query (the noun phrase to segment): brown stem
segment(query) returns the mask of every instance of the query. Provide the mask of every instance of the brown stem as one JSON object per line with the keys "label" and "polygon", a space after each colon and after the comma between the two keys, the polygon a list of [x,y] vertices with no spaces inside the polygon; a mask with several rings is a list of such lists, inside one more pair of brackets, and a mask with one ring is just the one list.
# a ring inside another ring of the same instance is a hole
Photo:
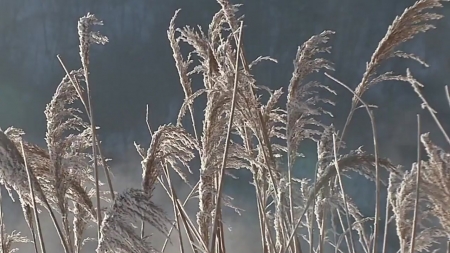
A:
{"label": "brown stem", "polygon": [[417,217],[419,210],[418,211],[419,205],[420,183],[421,161],[421,143],[420,136],[421,132],[420,121],[420,116],[418,113],[417,118],[417,165],[416,186],[416,196],[414,209],[413,224],[411,234],[411,240],[410,253],[414,253],[415,243],[415,238],[417,227]]}
{"label": "brown stem", "polygon": [[374,229],[374,236],[373,253],[377,253],[378,243],[377,241],[379,232],[380,208],[380,196],[381,194],[379,169],[378,158],[378,152],[377,135],[374,115],[373,114],[369,107],[353,90],[343,83],[327,73],[324,73],[327,77],[339,84],[351,92],[365,108],[370,118],[373,139],[374,151],[376,178],[375,182],[376,186],[375,214]]}
{"label": "brown stem", "polygon": [[223,183],[223,177],[226,166],[227,159],[232,127],[235,109],[236,99],[236,94],[238,81],[239,65],[239,55],[241,48],[241,41],[243,29],[243,23],[242,21],[240,26],[237,50],[236,57],[235,72],[233,92],[231,104],[230,115],[228,126],[227,134],[225,142],[225,145],[221,168],[219,172],[219,183],[217,191],[216,205],[214,214],[212,234],[212,239],[210,248],[210,252],[213,253],[215,252],[216,242],[217,229],[218,225],[218,211],[221,207],[221,199]]}
{"label": "brown stem", "polygon": [[[28,166],[25,152],[24,148],[23,143],[24,142],[20,141],[22,152],[23,155],[25,168],[27,172],[27,176],[29,185],[30,193],[32,201],[32,207],[34,212],[36,223],[38,235],[39,236],[41,252],[44,253],[46,252],[45,247],[44,239],[42,233],[40,221],[38,214],[37,207],[36,209],[36,204],[34,192],[34,188],[32,184],[31,175],[30,170]],[[2,241],[2,250],[3,248],[3,239]],[[64,240],[63,237],[62,240]]]}
{"label": "brown stem", "polygon": [[[110,174],[111,173],[106,163],[106,160],[103,155],[102,151],[101,146],[98,140],[98,136],[96,134],[96,145],[98,149],[99,155],[101,159],[102,165],[104,169],[104,173],[106,177],[108,184],[109,189],[110,191],[111,199],[114,200],[115,198],[112,182]],[[90,121],[91,121],[91,116],[90,111],[84,97],[83,97],[81,89],[78,83],[73,80],[61,58],[58,54],[57,57],[62,67],[69,78],[71,82],[74,86],[81,101],[85,109],[87,115]],[[93,134],[94,136],[94,131]]]}
{"label": "brown stem", "polygon": [[349,212],[347,199],[346,197],[341,175],[339,168],[337,153],[336,135],[334,133],[333,136],[333,144],[334,162],[337,175],[337,177],[341,191],[342,197],[345,207],[347,225],[350,231],[349,234],[350,240],[351,252],[355,253],[354,241],[351,229],[352,229],[352,225],[349,218]]}

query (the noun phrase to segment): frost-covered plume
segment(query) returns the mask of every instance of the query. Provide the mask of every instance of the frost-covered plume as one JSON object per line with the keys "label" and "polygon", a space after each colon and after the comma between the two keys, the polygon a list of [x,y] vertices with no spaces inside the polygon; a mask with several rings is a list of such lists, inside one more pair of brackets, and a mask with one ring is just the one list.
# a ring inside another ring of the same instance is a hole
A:
{"label": "frost-covered plume", "polygon": [[335,94],[333,90],[315,81],[304,81],[308,76],[323,69],[334,70],[333,65],[330,61],[322,58],[316,58],[316,55],[322,53],[330,53],[330,47],[323,47],[329,40],[329,36],[335,33],[331,31],[325,31],[320,34],[313,36],[301,46],[298,49],[296,57],[294,61],[294,69],[288,89],[287,112],[287,142],[289,152],[288,156],[291,163],[295,161],[295,154],[301,141],[305,139],[315,139],[321,134],[322,130],[316,130],[312,127],[317,126],[322,128],[326,127],[315,118],[325,113],[331,115],[329,112],[321,108],[318,104],[335,104],[331,101],[317,96],[320,88]]}
{"label": "frost-covered plume", "polygon": [[164,168],[161,166],[170,166],[188,185],[188,181],[186,176],[182,169],[184,167],[191,173],[189,162],[193,159],[195,155],[194,151],[199,149],[197,141],[184,129],[181,127],[169,125],[165,125],[160,127],[157,131],[153,133],[151,144],[145,155],[140,146],[136,145],[138,152],[143,156],[142,165],[143,172],[142,177],[142,187],[144,191],[150,194],[153,192],[157,179],[163,172]]}
{"label": "frost-covered plume", "polygon": [[433,143],[430,138],[429,133],[421,134],[421,141],[424,146],[429,159],[422,162],[423,169],[421,171],[422,180],[421,181],[421,189],[424,193],[431,203],[432,211],[433,215],[438,218],[448,238],[450,238],[450,153]]}
{"label": "frost-covered plume", "polygon": [[167,229],[166,225],[169,221],[163,211],[151,201],[151,195],[139,189],[128,189],[118,196],[116,198],[113,205],[107,211],[104,216],[101,227],[101,236],[96,253],[137,253],[154,252],[156,251],[152,246],[148,238],[141,238],[132,224],[137,224],[138,221],[142,220],[147,222],[163,234],[167,234]]}
{"label": "frost-covered plume", "polygon": [[14,244],[23,243],[30,243],[31,241],[26,237],[21,235],[21,233],[16,231],[11,231],[13,232],[9,233],[4,232],[5,228],[5,224],[1,224],[3,225],[3,237],[1,240],[3,253],[11,253],[19,251],[19,249],[14,247],[16,245]]}
{"label": "frost-covered plume", "polygon": [[[5,186],[12,199],[12,190],[16,191],[21,201],[29,205],[33,206],[30,195],[30,191],[28,183],[27,173],[22,155],[21,154],[14,143],[7,137],[3,131],[0,131],[0,183]],[[30,173],[30,177],[35,188],[36,192],[36,197],[41,201],[46,197],[38,181],[32,172]]]}
{"label": "frost-covered plume", "polygon": [[92,31],[92,26],[97,25],[103,25],[103,21],[98,20],[93,14],[89,13],[88,14],[80,18],[78,22],[78,31],[79,39],[80,43],[79,44],[80,56],[84,71],[87,70],[89,65],[89,61],[90,45],[93,44],[100,44],[104,45],[108,42],[108,38],[106,36],[102,35],[98,32]]}

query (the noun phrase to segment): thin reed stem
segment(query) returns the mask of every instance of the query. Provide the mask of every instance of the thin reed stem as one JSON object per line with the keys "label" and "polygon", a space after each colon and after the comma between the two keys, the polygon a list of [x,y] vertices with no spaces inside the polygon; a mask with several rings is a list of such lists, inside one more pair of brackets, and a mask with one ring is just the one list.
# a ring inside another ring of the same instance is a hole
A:
{"label": "thin reed stem", "polygon": [[0,190],[0,222],[1,236],[1,245],[2,253],[6,253],[5,248],[5,244],[4,240],[6,239],[5,234],[4,227],[3,210],[3,205],[1,189]]}
{"label": "thin reed stem", "polygon": [[[309,252],[312,253],[313,253],[314,243],[314,233],[313,235],[314,228],[313,230],[314,226],[315,213],[316,212],[312,211],[310,217],[311,215],[310,220],[309,237],[310,243]],[[314,179],[314,184],[316,184],[317,180],[319,166],[319,162],[321,161],[317,161],[315,166]],[[316,206],[316,202],[317,198],[314,198],[312,206]],[[292,224],[294,224],[293,221]]]}
{"label": "thin reed stem", "polygon": [[416,186],[416,196],[414,208],[413,223],[411,234],[411,238],[410,253],[414,253],[416,238],[415,239],[417,227],[417,218],[419,210],[419,205],[420,195],[419,197],[420,191],[420,181],[421,174],[420,176],[421,168],[421,141],[420,139],[421,131],[420,116],[421,115],[417,114],[417,165]]}
{"label": "thin reed stem", "polygon": [[349,212],[347,200],[345,193],[344,187],[342,181],[341,174],[339,168],[337,153],[336,135],[333,132],[332,138],[333,136],[333,147],[334,159],[335,167],[339,184],[341,189],[342,198],[345,206],[346,215],[346,219],[348,227],[350,230],[349,234],[350,240],[350,244],[351,248],[350,249],[352,253],[355,253],[355,250],[353,237],[351,229],[352,229],[352,225],[349,218]]}
{"label": "thin reed stem", "polygon": [[387,243],[387,238],[388,230],[389,220],[390,202],[389,200],[386,200],[385,217],[385,221],[383,239],[382,253],[386,253]]}
{"label": "thin reed stem", "polygon": [[[149,107],[147,103],[146,108],[146,125],[149,132],[150,136],[153,136],[153,132],[150,125],[149,120]],[[144,238],[145,232],[145,222],[143,219],[141,222],[141,229],[140,233],[141,239]],[[141,214],[144,215],[146,214]]]}
{"label": "thin reed stem", "polygon": [[[413,87],[414,90],[418,96],[422,101],[422,107],[427,109],[430,114],[441,132],[446,140],[449,145],[450,143],[450,138],[443,127],[436,115],[437,114],[435,110],[431,107],[419,89],[420,86],[422,86],[417,80],[413,78],[408,68],[407,72],[407,76],[408,80]],[[448,89],[446,93],[447,99],[449,99],[448,91]]]}
{"label": "thin reed stem", "polygon": [[[338,80],[327,73],[324,73],[327,77],[339,84],[348,90],[363,104],[367,111],[370,118],[372,130],[374,147],[374,152],[376,175],[376,200],[375,223],[374,242],[377,238],[378,229],[379,225],[378,219],[379,221],[379,205],[378,205],[380,193],[380,188],[379,184],[380,180],[379,178],[378,157],[378,151],[377,138],[375,124],[374,116],[369,107],[360,97],[355,94],[355,92],[346,85]],[[295,225],[294,230],[289,237],[286,245],[289,245],[295,234],[294,232],[299,226],[311,203],[309,200],[297,221]],[[310,197],[316,198],[314,196],[317,192],[316,185],[317,187],[317,182],[315,182],[313,187],[312,196]],[[378,243],[374,243],[374,250],[376,250],[377,244]],[[287,253],[287,249],[283,252]]]}
{"label": "thin reed stem", "polygon": [[[193,194],[197,189],[199,184],[199,181],[197,181],[197,182],[191,190],[187,197],[186,198],[182,205],[182,207],[186,207],[185,206],[190,199]],[[175,222],[174,221],[168,233],[162,248],[161,252],[164,252],[166,247],[169,240],[169,238],[175,226]]]}
{"label": "thin reed stem", "polygon": [[178,236],[180,244],[180,253],[184,253],[184,249],[182,237],[180,224],[179,217],[179,213],[177,210],[175,201],[177,200],[175,190],[171,182],[170,175],[167,166],[164,166],[164,172],[168,186],[170,189],[171,197],[173,205],[176,228],[178,232]]}
{"label": "thin reed stem", "polygon": [[226,166],[227,159],[230,140],[231,132],[233,121],[235,109],[237,88],[238,83],[239,65],[239,58],[241,47],[241,43],[243,28],[243,22],[241,22],[237,44],[235,71],[234,83],[233,92],[230,111],[230,116],[228,126],[227,135],[225,141],[225,146],[224,151],[221,168],[219,172],[219,182],[217,192],[217,196],[215,204],[216,204],[214,214],[212,234],[212,240],[210,248],[210,252],[215,253],[217,229],[218,225],[218,211],[221,205],[221,199],[223,183],[223,177]]}
{"label": "thin reed stem", "polygon": [[[268,171],[269,178],[271,181],[275,195],[276,196],[278,195],[278,191],[273,174],[271,162],[275,162],[271,143],[270,142],[267,128],[261,112],[258,107],[256,110],[259,126],[261,127],[259,135],[255,136],[261,145],[267,147],[267,151],[262,147],[262,151],[264,162],[267,166],[267,168],[263,167],[262,178],[266,179]],[[233,21],[229,15],[227,15],[226,5],[231,3],[227,0],[221,0],[219,2],[225,15],[224,15],[232,31],[232,34],[237,47],[239,47],[240,41],[237,29],[233,25]],[[246,73],[250,75],[250,69],[245,56],[245,48],[241,47],[240,50],[240,59],[243,67]],[[264,201],[266,200],[266,193],[267,183],[264,179],[262,193]],[[254,87],[250,83],[248,88],[251,94],[251,97],[255,98],[256,96],[254,91]],[[292,232],[295,233],[295,230]]]}
{"label": "thin reed stem", "polygon": [[[46,253],[44,240],[41,228],[40,220],[36,206],[36,202],[35,197],[33,184],[32,183],[31,174],[30,170],[28,166],[25,152],[22,140],[21,139],[20,143],[23,156],[24,160],[25,170],[26,168],[30,192],[32,203],[32,207],[34,212],[37,230],[40,242],[40,246],[41,250],[42,253]],[[2,242],[2,246],[3,248],[3,244]],[[60,239],[64,240],[63,238]],[[65,245],[64,241],[63,242]]]}
{"label": "thin reed stem", "polygon": [[94,119],[93,108],[93,103],[91,95],[91,90],[89,82],[89,76],[88,69],[85,67],[83,67],[86,86],[87,98],[88,106],[90,117],[91,128],[92,134],[92,150],[93,158],[94,172],[95,184],[97,212],[97,229],[98,239],[100,242],[101,234],[101,223],[102,219],[101,208],[101,204],[99,184],[99,177],[98,168],[97,153],[96,128]]}
{"label": "thin reed stem", "polygon": [[447,84],[445,87],[446,98],[449,105],[450,107],[450,94]]}
{"label": "thin reed stem", "polygon": [[[106,177],[111,197],[111,201],[115,199],[115,194],[113,188],[111,177],[110,173],[111,173],[107,165],[106,160],[102,152],[101,146],[99,141],[98,140],[98,136],[96,136],[96,146],[97,146],[100,158],[101,158],[102,166],[104,169],[104,173]],[[69,73],[68,70],[59,55],[57,55],[57,57],[60,63],[66,74],[69,78],[74,87],[77,92],[78,96],[84,107],[87,115],[90,121],[91,121],[91,115],[87,105],[85,99],[82,94],[81,88],[80,88],[78,83],[74,81],[72,77]],[[94,131],[92,134],[94,135]]]}
{"label": "thin reed stem", "polygon": [[178,210],[180,213],[182,218],[188,225],[189,230],[190,230],[197,239],[197,240],[202,248],[199,248],[203,251],[207,252],[208,247],[207,246],[207,242],[204,242],[201,238],[199,231],[198,231],[182,206],[179,199],[178,198],[176,202],[177,204]]}
{"label": "thin reed stem", "polygon": [[[335,249],[335,253],[336,253],[339,248],[341,243],[342,243],[342,238],[344,238],[346,243],[347,249],[351,250],[355,247],[352,247],[351,241],[348,237],[346,232],[345,232],[341,235],[340,236],[341,240],[340,240]],[[349,226],[347,230],[345,227],[344,222],[341,214],[338,209],[337,214],[342,230],[345,231],[349,231],[351,234],[351,226]]]}
{"label": "thin reed stem", "polygon": [[325,247],[326,233],[327,230],[325,229],[326,227],[326,220],[325,216],[327,212],[328,207],[324,207],[324,208],[322,211],[322,217],[323,217],[321,221],[320,235],[320,239],[318,247],[319,247],[319,253],[323,253],[325,249],[323,248]]}
{"label": "thin reed stem", "polygon": [[[192,223],[193,222],[189,222],[189,219],[185,212],[182,211],[182,209],[181,205],[177,199],[176,205],[177,211],[180,215],[181,221],[183,222],[185,230],[186,233],[190,242],[191,248],[194,253],[200,253],[199,250],[201,250],[201,252],[207,252],[206,244],[205,246],[203,243],[204,242],[200,240],[200,237],[198,233],[195,233],[195,228]],[[202,243],[203,247],[203,248],[196,244],[194,238],[195,237],[196,237],[198,241]]]}
{"label": "thin reed stem", "polygon": [[373,113],[370,109],[368,104],[367,104],[350,88],[346,85],[329,74],[325,72],[325,76],[326,76],[337,83],[345,88],[353,94],[355,98],[357,98],[365,108],[370,119],[372,131],[374,150],[376,177],[375,181],[376,187],[375,215],[374,227],[374,233],[373,253],[378,253],[378,243],[377,241],[379,232],[380,208],[380,198],[381,192],[380,181],[378,155],[378,151],[377,136],[375,120]]}
{"label": "thin reed stem", "polygon": [[314,211],[310,211],[310,214],[308,215],[306,215],[306,223],[310,225],[308,227],[307,225],[309,240],[309,253],[313,253],[314,251],[314,220],[315,214],[314,216]]}

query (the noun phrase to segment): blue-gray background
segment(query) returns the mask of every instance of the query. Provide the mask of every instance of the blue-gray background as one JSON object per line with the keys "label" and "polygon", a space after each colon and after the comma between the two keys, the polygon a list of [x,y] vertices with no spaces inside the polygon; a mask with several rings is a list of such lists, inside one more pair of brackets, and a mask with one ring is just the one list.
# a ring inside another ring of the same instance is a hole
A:
{"label": "blue-gray background", "polygon": [[[177,26],[201,24],[205,28],[220,6],[213,0],[130,0],[126,1],[48,0],[33,1],[25,0],[0,0],[0,127],[4,129],[11,125],[24,129],[29,140],[44,145],[45,124],[44,109],[64,73],[55,55],[60,54],[70,70],[79,67],[76,24],[79,17],[91,11],[106,24],[99,29],[111,40],[105,47],[96,46],[92,49],[91,68],[97,124],[101,126],[100,134],[109,157],[113,158],[113,165],[117,190],[138,185],[141,172],[139,158],[134,150],[133,140],[147,146],[149,139],[145,124],[145,106],[149,103],[152,128],[174,121],[183,97],[166,32],[170,20],[176,9],[183,9],[176,22]],[[372,53],[393,19],[415,1],[409,0],[339,0],[241,0],[241,10],[245,17],[244,43],[248,58],[253,59],[260,55],[270,55],[278,60],[279,64],[263,63],[257,68],[256,77],[263,84],[274,88],[287,87],[293,67],[292,63],[298,46],[311,36],[325,30],[337,31],[330,42],[333,47],[329,59],[336,63],[336,77],[353,87],[357,84]],[[442,136],[437,132],[428,115],[420,109],[420,102],[406,83],[386,83],[376,87],[366,94],[365,99],[380,106],[376,113],[382,155],[391,158],[394,162],[409,166],[415,157],[415,115],[421,112],[425,131],[434,131],[433,139],[441,144]],[[431,68],[425,68],[415,63],[406,61],[391,61],[383,67],[405,73],[405,68],[410,67],[418,79],[426,84],[425,94],[445,125],[450,112],[443,92],[449,78],[450,52],[448,48],[450,21],[450,16],[435,23],[439,28],[408,42],[402,49],[416,54],[430,64]],[[236,198],[236,204],[247,210],[241,217],[229,216],[230,240],[236,252],[257,252],[259,244],[248,242],[256,239],[259,232],[252,218],[253,202],[249,201],[253,196],[248,181],[227,181],[227,192]],[[368,118],[361,110],[356,116],[348,135],[350,147],[364,145],[370,150],[371,133]],[[365,214],[372,214],[373,190],[365,181],[358,179],[350,182],[347,187],[361,207]],[[341,128],[349,107],[351,95],[326,78],[319,78],[337,90],[334,124]],[[8,229],[24,229],[24,224],[18,205],[7,202],[5,213]],[[302,150],[307,156],[297,168],[299,174],[310,175],[315,163],[314,148]],[[162,193],[155,198],[165,207],[171,206]],[[438,13],[450,14],[450,5],[446,4]]]}

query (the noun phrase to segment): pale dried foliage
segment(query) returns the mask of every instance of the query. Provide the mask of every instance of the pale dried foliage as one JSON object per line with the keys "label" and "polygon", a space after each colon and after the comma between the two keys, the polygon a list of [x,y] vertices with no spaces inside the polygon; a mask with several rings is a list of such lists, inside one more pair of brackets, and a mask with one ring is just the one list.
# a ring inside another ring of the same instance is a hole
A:
{"label": "pale dried foliage", "polygon": [[98,245],[97,252],[129,252],[133,253],[146,252],[154,252],[155,250],[152,246],[148,238],[141,238],[132,224],[137,224],[138,218],[142,219],[150,224],[163,234],[167,232],[166,224],[169,222],[163,211],[151,201],[151,195],[141,190],[135,189],[129,189],[117,196],[113,205],[105,213],[101,228],[101,237]]}
{"label": "pale dried foliage", "polygon": [[[206,32],[200,27],[174,27],[179,9],[170,21],[167,33],[179,79],[185,96],[175,125],[163,125],[151,134],[151,142],[146,149],[135,143],[136,148],[142,159],[142,189],[130,188],[115,196],[110,184],[111,200],[106,196],[98,179],[97,160],[101,159],[103,167],[108,171],[95,131],[89,84],[89,63],[91,44],[105,44],[109,39],[91,28],[104,24],[90,13],[78,21],[81,69],[66,73],[45,111],[47,122],[46,149],[21,139],[24,131],[12,127],[0,133],[0,182],[9,192],[18,194],[27,223],[32,231],[39,228],[34,226],[33,208],[43,207],[52,214],[53,209],[61,216],[54,226],[59,231],[58,221],[62,223],[60,237],[66,253],[80,253],[86,241],[97,239],[84,236],[89,227],[98,227],[97,253],[127,252],[136,253],[165,251],[172,230],[168,216],[151,198],[157,186],[166,191],[173,205],[174,216],[172,225],[177,232],[180,251],[226,253],[225,221],[222,215],[225,208],[240,209],[234,206],[232,198],[221,193],[223,175],[237,179],[233,174],[235,169],[251,171],[259,223],[260,245],[263,253],[340,252],[354,252],[374,253],[380,242],[380,235],[375,234],[379,226],[374,217],[364,215],[342,184],[342,177],[351,178],[355,173],[377,183],[377,191],[387,192],[387,207],[394,213],[384,218],[387,224],[394,223],[400,245],[398,252],[433,252],[443,240],[450,240],[450,154],[432,142],[428,134],[421,135],[421,141],[428,155],[428,160],[414,163],[411,170],[405,170],[386,159],[359,149],[345,147],[345,132],[366,91],[378,83],[391,80],[409,82],[431,114],[435,114],[420,92],[420,84],[408,70],[405,76],[391,73],[376,74],[382,62],[394,57],[409,58],[427,66],[419,57],[396,50],[401,44],[434,27],[430,22],[443,17],[426,10],[442,6],[442,0],[419,0],[395,19],[369,61],[362,79],[353,92],[352,106],[346,123],[338,137],[335,126],[323,123],[334,103],[329,97],[336,94],[333,88],[313,80],[319,72],[334,70],[333,63],[324,58],[331,50],[329,42],[332,31],[326,31],[313,36],[299,47],[293,61],[293,73],[286,91],[261,86],[251,72],[258,63],[266,60],[277,62],[269,57],[259,57],[248,64],[240,37],[243,19],[237,15],[239,6],[225,0],[217,0],[221,8],[213,17]],[[295,162],[302,157],[300,151],[305,140],[317,143],[317,161],[314,179],[296,178],[298,167]],[[12,243],[29,241],[18,233],[6,234],[2,228],[2,252],[13,252]],[[180,198],[171,176],[175,172],[192,191],[184,202]],[[145,223],[168,238],[162,249],[144,230]],[[195,121],[194,106],[200,96],[205,96],[201,126]],[[199,199],[195,223],[188,214],[184,205],[194,197]],[[31,170],[30,177],[38,206],[34,207],[26,170]],[[192,83],[196,74],[201,77],[203,87],[195,91]],[[183,43],[192,49],[184,56]],[[286,98],[286,108],[280,108],[280,101]],[[135,225],[143,223],[140,234]],[[199,180],[193,185],[192,178],[196,176]],[[379,175],[378,167],[386,171]],[[418,227],[413,234],[414,223]],[[184,119],[189,112],[190,120]]]}
{"label": "pale dried foliage", "polygon": [[[26,237],[21,235],[21,233],[16,231],[12,231],[11,233],[3,233],[2,237],[0,237],[1,242],[2,246],[2,252],[7,253],[11,253],[19,251],[19,248],[16,248],[16,244],[26,243],[30,243],[31,241]],[[2,227],[3,231],[5,230],[5,226],[6,225],[2,224],[3,228]]]}

